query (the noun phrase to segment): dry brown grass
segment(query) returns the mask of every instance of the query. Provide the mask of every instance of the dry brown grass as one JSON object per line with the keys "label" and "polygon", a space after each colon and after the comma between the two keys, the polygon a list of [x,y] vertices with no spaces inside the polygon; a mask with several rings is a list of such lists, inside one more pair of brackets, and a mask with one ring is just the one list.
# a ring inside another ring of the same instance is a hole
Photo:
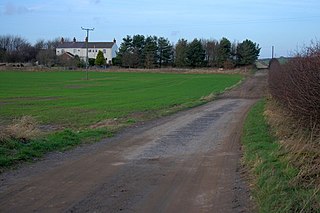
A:
{"label": "dry brown grass", "polygon": [[107,127],[112,127],[119,126],[121,122],[121,121],[117,119],[106,119],[101,121],[100,121],[90,126],[90,128],[95,129]]}
{"label": "dry brown grass", "polygon": [[289,162],[296,168],[299,170],[299,173],[293,181],[292,179],[292,184],[297,185],[302,185],[305,187],[315,187],[319,193],[320,185],[320,137],[319,133],[316,133],[311,130],[304,129],[299,125],[299,121],[292,117],[289,111],[281,107],[281,105],[277,104],[274,100],[270,99],[267,104],[265,114],[267,118],[268,122],[271,126],[277,138],[279,138],[284,151],[288,157]]}
{"label": "dry brown grass", "polygon": [[209,95],[201,97],[201,99],[199,100],[207,102],[212,101],[217,97],[217,95],[213,93],[210,93]]}
{"label": "dry brown grass", "polygon": [[[140,68],[125,68],[114,66],[112,66],[107,69],[94,68],[94,67],[90,68],[90,71],[101,72],[134,72],[161,73],[183,73],[190,74],[188,73],[197,74],[249,74],[250,72],[253,68],[252,66],[237,68],[224,69],[220,68],[198,68],[194,69],[190,68],[176,68],[172,67],[164,68],[146,69]],[[20,70],[26,71],[30,71],[34,72],[38,71],[45,72],[56,71],[60,71],[66,69],[63,67],[54,67],[50,68],[46,67],[39,67],[35,66],[29,67],[14,67],[2,66],[1,68],[0,66],[0,71],[3,70],[22,71]],[[78,68],[77,70],[81,71],[85,71],[85,69]]]}
{"label": "dry brown grass", "polygon": [[156,114],[155,114],[151,112],[134,112],[124,117],[116,118],[112,118],[103,120],[89,126],[89,128],[93,129],[106,128],[113,130],[121,129],[121,128],[129,125],[133,123],[146,121],[156,117]]}
{"label": "dry brown grass", "polygon": [[10,139],[14,139],[18,140],[22,142],[26,142],[34,138],[40,134],[40,130],[37,128],[38,124],[36,120],[33,117],[29,116],[24,116],[19,119],[15,119],[12,123],[6,126],[1,127],[0,130],[0,141],[4,141]]}
{"label": "dry brown grass", "polygon": [[196,74],[250,74],[250,71],[254,68],[252,67],[245,67],[228,69],[208,68],[197,68],[193,69],[189,68],[175,68],[171,67],[165,68],[145,69],[139,68],[126,68],[116,67],[112,67],[106,70],[94,70],[96,71],[100,71],[105,72],[103,71],[114,72],[134,72],[161,73],[175,73]]}

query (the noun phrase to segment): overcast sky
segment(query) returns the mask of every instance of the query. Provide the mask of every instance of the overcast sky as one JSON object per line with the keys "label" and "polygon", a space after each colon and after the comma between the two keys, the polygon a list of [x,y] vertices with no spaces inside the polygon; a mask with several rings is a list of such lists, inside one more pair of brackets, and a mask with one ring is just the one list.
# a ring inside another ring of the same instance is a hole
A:
{"label": "overcast sky", "polygon": [[115,37],[119,45],[123,37],[136,34],[164,36],[174,43],[180,38],[184,38],[190,41],[195,38],[211,38],[219,40],[224,36],[231,41],[242,41],[247,38],[259,44],[262,49],[260,54],[260,58],[271,57],[271,45],[275,46],[276,56],[287,56],[304,45],[308,45],[310,41],[319,39],[320,29],[320,0],[270,0],[266,1],[252,0],[223,0],[219,1],[205,0],[190,1],[186,0],[50,0],[0,0],[0,12],[1,28],[0,35],[19,35],[33,43],[39,39],[52,39],[58,37],[78,38],[76,40],[84,40],[86,32],[81,30],[81,26],[95,29],[90,35],[90,41],[112,41]]}

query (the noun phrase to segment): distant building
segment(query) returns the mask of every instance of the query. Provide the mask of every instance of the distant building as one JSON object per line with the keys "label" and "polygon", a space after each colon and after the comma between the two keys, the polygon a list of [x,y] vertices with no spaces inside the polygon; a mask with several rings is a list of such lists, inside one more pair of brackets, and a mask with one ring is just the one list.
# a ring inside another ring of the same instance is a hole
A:
{"label": "distant building", "polygon": [[[116,58],[116,52],[118,48],[116,42],[115,38],[113,42],[88,42],[88,58],[93,58],[95,59],[100,49],[103,53],[106,59],[107,63],[111,64],[112,62],[112,58]],[[82,60],[86,60],[86,42],[79,42],[74,38],[72,42],[64,42],[64,40],[62,37],[61,41],[56,49],[56,55],[62,55],[66,53],[70,56],[74,56],[78,55]]]}

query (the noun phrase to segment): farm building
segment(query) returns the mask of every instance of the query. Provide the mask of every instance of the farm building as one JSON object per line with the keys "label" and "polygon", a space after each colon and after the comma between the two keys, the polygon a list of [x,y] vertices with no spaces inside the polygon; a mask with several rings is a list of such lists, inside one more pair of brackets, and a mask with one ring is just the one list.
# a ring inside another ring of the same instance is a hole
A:
{"label": "farm building", "polygon": [[[88,57],[91,58],[96,58],[97,55],[100,49],[103,53],[106,59],[107,63],[111,64],[112,60],[112,58],[116,57],[116,52],[118,47],[117,46],[115,38],[113,42],[88,42]],[[56,55],[62,55],[66,53],[70,56],[73,57],[77,55],[82,59],[85,60],[86,58],[86,42],[79,42],[74,38],[72,42],[64,42],[64,40],[62,37],[61,41],[56,49]]]}

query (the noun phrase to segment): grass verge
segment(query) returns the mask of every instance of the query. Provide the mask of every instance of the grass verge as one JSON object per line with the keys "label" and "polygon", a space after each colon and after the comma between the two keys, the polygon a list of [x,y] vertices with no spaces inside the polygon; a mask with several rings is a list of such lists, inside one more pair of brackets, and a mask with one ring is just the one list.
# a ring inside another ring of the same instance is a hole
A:
{"label": "grass verge", "polygon": [[281,213],[288,212],[319,212],[319,205],[320,201],[319,194],[319,188],[311,185],[306,186],[295,181],[301,171],[290,162],[291,156],[290,158],[291,153],[286,150],[275,136],[273,136],[271,128],[268,124],[264,114],[266,102],[265,100],[258,102],[249,113],[244,126],[244,132],[242,140],[244,148],[244,155],[243,159],[244,163],[249,170],[252,181],[252,190],[253,196],[258,206],[259,212],[277,212]]}
{"label": "grass verge", "polygon": [[45,154],[51,151],[64,151],[74,147],[82,143],[90,143],[95,142],[105,137],[111,136],[114,134],[112,132],[105,129],[88,130],[78,131],[74,131],[69,129],[65,129],[65,130],[48,135],[43,137],[22,142],[21,140],[16,139],[12,138],[5,140],[1,142],[0,151],[0,172],[4,171],[5,168],[8,168],[16,165],[20,162],[27,161],[31,161],[41,157]]}

